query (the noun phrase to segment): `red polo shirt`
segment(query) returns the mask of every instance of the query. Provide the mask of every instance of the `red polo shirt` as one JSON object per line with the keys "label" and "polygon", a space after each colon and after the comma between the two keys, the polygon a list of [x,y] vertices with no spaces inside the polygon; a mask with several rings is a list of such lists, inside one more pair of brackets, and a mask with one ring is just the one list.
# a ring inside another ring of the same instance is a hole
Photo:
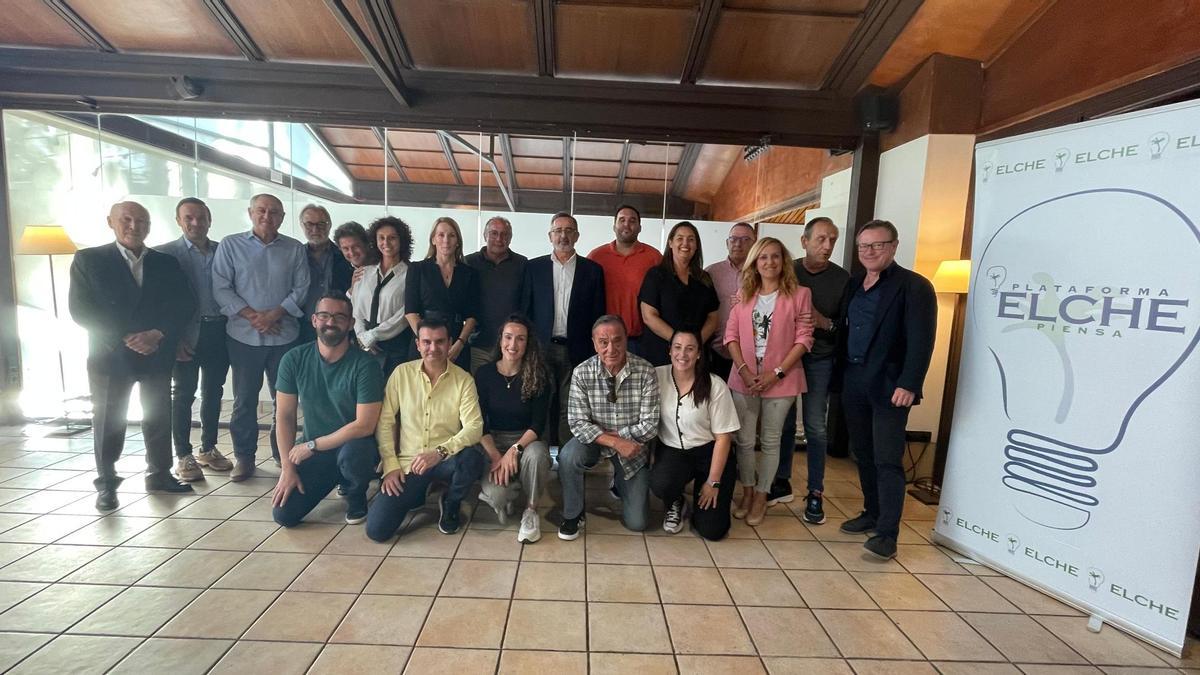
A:
{"label": "red polo shirt", "polygon": [[662,256],[660,252],[646,244],[638,242],[629,255],[621,255],[617,250],[615,240],[596,248],[589,253],[587,257],[601,266],[604,271],[606,299],[606,312],[620,316],[626,324],[630,337],[639,337],[644,330],[637,297],[647,271],[661,262]]}

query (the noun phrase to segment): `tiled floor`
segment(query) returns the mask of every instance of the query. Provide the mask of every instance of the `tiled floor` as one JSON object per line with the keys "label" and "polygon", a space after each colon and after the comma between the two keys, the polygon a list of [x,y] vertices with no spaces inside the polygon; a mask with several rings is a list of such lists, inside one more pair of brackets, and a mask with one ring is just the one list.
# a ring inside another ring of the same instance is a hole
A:
{"label": "tiled floor", "polygon": [[515,542],[515,523],[501,528],[486,504],[476,510],[461,533],[447,537],[436,530],[434,509],[420,513],[397,541],[382,545],[366,540],[361,527],[343,525],[344,502],[328,498],[299,529],[283,530],[270,521],[269,496],[275,471],[263,442],[261,476],[236,485],[217,473],[187,498],[141,494],[139,436],[130,439],[120,510],[102,517],[93,510],[91,440],[39,438],[45,429],[0,428],[0,669],[16,672],[270,673],[630,673],[1125,673],[1200,669],[1200,655],[1193,644],[1183,661],[1142,644],[1111,628],[1090,634],[1080,613],[983,567],[959,562],[926,540],[935,511],[910,500],[897,560],[882,564],[863,558],[860,538],[838,533],[840,519],[857,513],[861,499],[851,464],[833,461],[828,476],[828,524],[811,528],[781,505],[756,530],[737,520],[728,540],[709,544],[687,532],[668,537],[659,529],[632,535],[617,523],[606,497],[606,476],[589,476],[589,517],[583,538],[565,543],[555,537],[556,507],[547,507],[542,542],[524,547]]}

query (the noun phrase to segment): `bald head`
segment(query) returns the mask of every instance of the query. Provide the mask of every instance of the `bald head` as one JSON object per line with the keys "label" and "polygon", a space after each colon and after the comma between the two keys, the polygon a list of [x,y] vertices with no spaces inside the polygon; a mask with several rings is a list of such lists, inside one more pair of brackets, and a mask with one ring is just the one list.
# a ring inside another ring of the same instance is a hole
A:
{"label": "bald head", "polygon": [[120,245],[139,255],[144,250],[144,242],[150,227],[150,216],[146,208],[134,201],[123,201],[113,205],[107,218],[108,225],[114,232],[116,240]]}

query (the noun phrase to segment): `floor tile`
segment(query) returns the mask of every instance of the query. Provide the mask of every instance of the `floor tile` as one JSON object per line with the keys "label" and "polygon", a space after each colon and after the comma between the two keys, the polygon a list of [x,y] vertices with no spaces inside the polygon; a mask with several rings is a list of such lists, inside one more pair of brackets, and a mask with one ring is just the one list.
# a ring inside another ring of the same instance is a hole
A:
{"label": "floor tile", "polygon": [[887,614],[927,659],[957,661],[1003,661],[1004,657],[987,643],[974,629],[957,615],[949,612],[901,611],[892,611]]}
{"label": "floor tile", "polygon": [[853,659],[848,662],[858,675],[937,675],[937,671],[927,662],[919,661],[887,660],[857,660]]}
{"label": "floor tile", "polygon": [[[40,543],[45,544],[54,542],[98,520],[97,516],[68,515],[48,514],[39,516],[0,534],[0,541],[19,543]],[[101,543],[84,541],[78,543]]]}
{"label": "floor tile", "polygon": [[703,540],[694,536],[686,536],[681,535],[671,537],[646,537],[645,541],[652,565],[713,567],[714,563]]}
{"label": "floor tile", "polygon": [[654,566],[654,577],[663,603],[682,604],[728,605],[734,604],[719,571],[713,567],[682,567]]}
{"label": "floor tile", "polygon": [[1152,654],[1135,640],[1111,626],[1105,625],[1098,634],[1088,631],[1086,620],[1081,617],[1056,617],[1046,616],[1034,618],[1044,627],[1093,664],[1115,666],[1149,666],[1160,667],[1167,664]]}
{"label": "floor tile", "polygon": [[360,595],[330,639],[331,643],[352,643],[386,645],[413,645],[416,641],[433,601],[431,597],[404,596]]}
{"label": "floor tile", "polygon": [[253,521],[226,521],[192,543],[189,548],[211,550],[252,551],[266,540],[278,528],[278,524]]}
{"label": "floor tile", "polygon": [[842,570],[841,566],[821,543],[809,541],[765,541],[764,544],[779,566],[784,569],[827,570]]}
{"label": "floor tile", "polygon": [[915,577],[907,573],[890,573],[856,572],[851,574],[881,609],[945,611],[949,609],[941,600]]}
{"label": "floor tile", "polygon": [[402,673],[411,649],[407,647],[371,645],[328,644],[323,649],[307,675],[398,675]]}
{"label": "floor tile", "polygon": [[999,614],[965,613],[960,615],[1006,657],[1012,661],[1052,664],[1083,664],[1087,661],[1031,618],[1023,615]]}
{"label": "floor tile", "polygon": [[794,608],[743,607],[739,610],[760,656],[836,657],[840,654],[810,610]]}
{"label": "floor tile", "polygon": [[375,572],[363,592],[371,594],[437,595],[451,561],[447,559],[431,558],[413,558],[389,557],[384,559]]}
{"label": "floor tile", "polygon": [[583,564],[522,561],[519,566],[513,597],[517,599],[536,600],[586,600],[585,568]]}
{"label": "floor tile", "polygon": [[0,580],[21,581],[35,581],[52,582],[62,578],[109,551],[107,547],[59,545],[55,544],[43,547],[0,569]]}
{"label": "floor tile", "polygon": [[501,654],[498,672],[501,675],[522,675],[530,673],[552,673],[556,675],[588,675],[588,655],[584,653],[512,650],[505,649]]}
{"label": "floor tile", "polygon": [[586,567],[588,600],[595,602],[658,603],[659,597],[655,582],[653,568],[647,565],[612,565],[588,564]]}
{"label": "floor tile", "polygon": [[939,662],[935,663],[936,668],[944,675],[1020,675],[1021,671],[1014,665],[1005,663],[959,662]]}
{"label": "floor tile", "polygon": [[64,544],[117,546],[159,522],[157,518],[126,517],[112,516],[99,519],[57,540],[57,543]]}
{"label": "floor tile", "polygon": [[5,566],[42,548],[43,544],[13,543],[0,543],[0,566]]}
{"label": "floor tile", "polygon": [[739,606],[762,606],[801,607],[805,604],[783,571],[764,569],[722,569],[721,574],[735,604]]}
{"label": "floor tile", "polygon": [[114,586],[55,584],[28,598],[0,615],[0,631],[61,632],[118,594],[123,588]]}
{"label": "floor tile", "polygon": [[388,555],[411,557],[453,558],[463,536],[462,532],[452,535],[445,535],[439,532],[436,527],[428,527],[402,532]]}
{"label": "floor tile", "polygon": [[585,538],[586,555],[588,563],[600,563],[624,565],[650,565],[650,560],[648,555],[644,536],[610,535],[600,535],[588,534]]}
{"label": "floor tile", "polygon": [[37,582],[0,582],[0,612],[4,611],[36,593],[46,588],[49,584]]}
{"label": "floor tile", "polygon": [[741,540],[728,538],[715,542],[705,542],[717,566],[724,568],[755,568],[778,569],[777,564],[761,541],[753,540]]}
{"label": "floor tile", "polygon": [[533,562],[560,562],[583,563],[585,559],[584,551],[585,547],[584,540],[564,541],[558,538],[552,530],[543,536],[536,544],[526,545],[522,548],[521,560]]}
{"label": "floor tile", "polygon": [[916,576],[924,585],[928,587],[953,610],[965,612],[1020,613],[1019,609],[1005,599],[978,577],[959,575],[922,575]]}
{"label": "floor tile", "polygon": [[320,553],[340,531],[345,526],[328,524],[310,523],[302,523],[296,527],[286,528],[279,528],[258,546],[258,551],[281,552]]}
{"label": "floor tile", "polygon": [[594,650],[589,656],[590,671],[591,675],[625,675],[629,673],[636,673],[640,675],[675,675],[679,672],[676,666],[674,657],[668,654],[599,653]]}
{"label": "floor tile", "polygon": [[200,591],[192,589],[132,587],[126,589],[70,628],[70,633],[146,637],[152,635],[169,620],[199,595]]}
{"label": "floor tile", "polygon": [[899,545],[896,560],[911,573],[936,574],[970,574],[962,566],[955,563],[948,554],[936,546],[928,545]]}
{"label": "floor tile", "polygon": [[186,548],[211,530],[221,525],[222,521],[206,519],[181,519],[167,518],[127,541],[125,545],[143,547]]}
{"label": "floor tile", "polygon": [[392,544],[376,542],[366,537],[361,527],[356,527],[347,526],[342,529],[327,545],[321,552],[325,554],[346,555],[361,555],[381,557],[387,555],[392,548]]}
{"label": "floor tile", "polygon": [[[273,508],[271,496],[252,498],[251,503],[233,515],[228,518],[231,520],[246,520],[268,522],[273,522]],[[313,523],[317,522],[314,512],[310,512],[305,518],[306,522]],[[340,517],[332,524],[342,524]]]}
{"label": "floor tile", "polygon": [[507,600],[439,597],[435,601],[417,641],[418,646],[444,647],[500,648],[509,601]]}
{"label": "floor tile", "polygon": [[673,646],[676,653],[691,654],[728,654],[747,655],[755,653],[755,649],[736,608],[669,604],[662,606],[665,612]]}
{"label": "floor tile", "polygon": [[587,651],[587,632],[586,603],[579,602],[527,600],[513,600],[510,608],[503,643],[505,649],[547,650],[562,651]]}
{"label": "floor tile", "polygon": [[1083,616],[1083,613],[1033,588],[1007,577],[986,577],[981,580],[1022,611],[1029,614],[1046,615]]}
{"label": "floor tile", "polygon": [[1027,675],[1100,675],[1103,671],[1093,666],[1075,665],[1031,664],[1026,664],[1022,663],[1017,665],[1021,672]]}
{"label": "floor tile", "polygon": [[491,675],[495,673],[499,652],[495,650],[477,649],[455,649],[419,647],[412,650],[405,673],[412,675]]}
{"label": "floor tile", "polygon": [[122,507],[114,513],[121,516],[152,517],[164,518],[180,510],[200,498],[196,495],[177,495],[155,494],[139,499],[131,500],[124,496],[120,497]]}
{"label": "floor tile", "polygon": [[868,555],[861,544],[857,543],[824,542],[824,546],[845,569],[851,571],[886,572],[902,572],[907,571],[896,560],[882,561]]}
{"label": "floor tile", "polygon": [[369,556],[318,555],[293,582],[289,590],[302,591],[349,593],[360,593],[378,568],[383,559]]}
{"label": "floor tile", "polygon": [[855,675],[847,662],[840,659],[806,658],[765,657],[762,660],[770,675]]}
{"label": "floor tile", "polygon": [[176,554],[167,561],[137,581],[136,585],[202,588],[209,587],[243,559],[247,555],[242,552],[160,549]]}
{"label": "floor tile", "polygon": [[201,675],[207,672],[225,653],[234,642],[227,640],[210,640],[163,638],[151,638],[140,645],[115,667],[110,673],[114,675],[141,675],[147,673],[169,673],[173,675]]}
{"label": "floor tile", "polygon": [[283,592],[246,632],[243,639],[252,640],[326,642],[355,600],[356,595],[339,593],[314,593],[294,591]]}
{"label": "floor tile", "polygon": [[806,571],[789,570],[785,572],[807,606],[814,608],[857,609],[875,609],[876,605],[851,575],[847,572],[833,571]]}
{"label": "floor tile", "polygon": [[321,644],[285,642],[268,642],[238,641],[223,657],[210,672],[211,675],[242,675],[246,673],[271,673],[271,675],[303,675],[315,660],[322,648]]}
{"label": "floor tile", "polygon": [[911,643],[883,612],[866,610],[838,610],[820,609],[813,612],[845,658],[921,659],[921,655]]}
{"label": "floor tile", "polygon": [[456,559],[452,562],[438,595],[443,596],[508,599],[512,596],[518,565],[516,561]]}
{"label": "floor tile", "polygon": [[802,523],[800,519],[793,515],[774,515],[774,511],[788,512],[784,509],[773,508],[763,522],[753,528],[762,540],[814,540],[814,536]]}
{"label": "floor tile", "polygon": [[0,498],[16,493],[25,493],[20,498],[9,501],[0,506],[0,511],[14,513],[31,513],[44,514],[83,498],[90,496],[94,499],[94,493],[79,491],[68,491],[46,490],[34,492],[18,490],[0,490]]}
{"label": "floor tile", "polygon": [[0,633],[0,671],[8,672],[11,667],[41,647],[56,636],[51,634],[31,633]]}
{"label": "floor tile", "polygon": [[262,590],[282,590],[288,587],[313,558],[312,555],[299,553],[276,553],[252,552],[244,556],[232,569],[211,585],[215,588]]}
{"label": "floor tile", "polygon": [[9,672],[13,674],[56,673],[71,673],[75,674],[94,673],[104,673],[139,645],[140,640],[136,638],[74,635],[64,635],[56,638],[23,661]]}
{"label": "floor tile", "polygon": [[187,637],[237,639],[271,604],[279,594],[273,591],[211,589],[204,592],[191,604],[178,614],[157,633],[157,637]]}
{"label": "floor tile", "polygon": [[672,653],[672,648],[662,608],[656,604],[629,604],[588,602],[589,646],[590,651],[658,653]]}
{"label": "floor tile", "polygon": [[224,520],[243,509],[254,501],[253,497],[230,496],[208,495],[194,501],[175,513],[174,517],[191,518],[216,519]]}
{"label": "floor tile", "polygon": [[511,532],[504,530],[481,530],[469,529],[464,535],[455,557],[461,559],[499,560],[516,561],[520,559],[522,551],[522,545]]}

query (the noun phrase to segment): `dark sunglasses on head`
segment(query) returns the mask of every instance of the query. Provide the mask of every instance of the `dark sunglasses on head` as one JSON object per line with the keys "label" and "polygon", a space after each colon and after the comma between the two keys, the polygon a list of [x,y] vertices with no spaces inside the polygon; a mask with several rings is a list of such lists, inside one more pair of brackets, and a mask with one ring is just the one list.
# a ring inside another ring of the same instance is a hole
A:
{"label": "dark sunglasses on head", "polygon": [[607,398],[609,403],[617,403],[616,377],[608,377],[609,391]]}

